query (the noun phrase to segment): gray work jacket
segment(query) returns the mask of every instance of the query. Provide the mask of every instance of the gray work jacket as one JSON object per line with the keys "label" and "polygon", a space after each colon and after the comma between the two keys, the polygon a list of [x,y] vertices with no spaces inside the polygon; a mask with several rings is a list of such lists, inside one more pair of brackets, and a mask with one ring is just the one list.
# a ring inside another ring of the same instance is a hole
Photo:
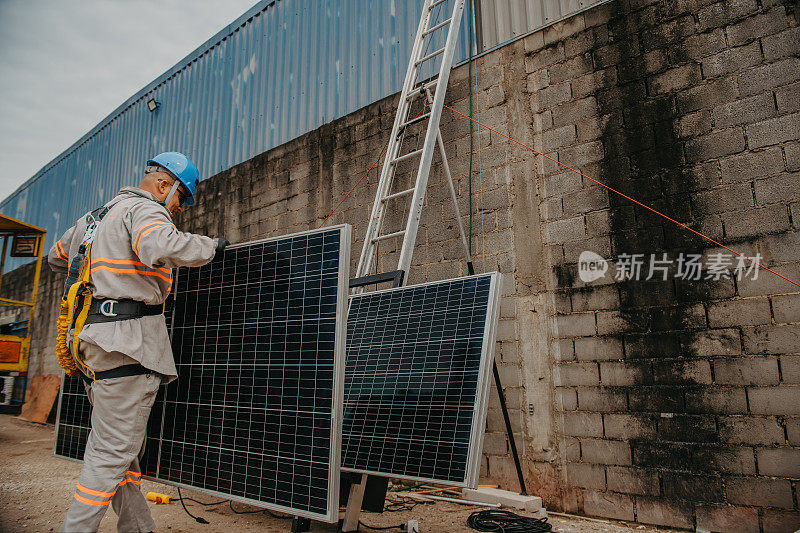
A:
{"label": "gray work jacket", "polygon": [[[125,298],[141,301],[149,305],[162,304],[172,290],[173,279],[172,268],[183,266],[200,266],[209,262],[215,255],[216,240],[209,237],[178,231],[167,209],[158,203],[156,197],[150,193],[134,187],[124,187],[117,196],[105,205],[113,205],[98,226],[91,251],[90,281],[94,298]],[[177,376],[164,316],[158,315],[128,320],[87,325],[78,335],[79,339],[96,345],[108,352],[119,352],[173,381]],[[69,262],[77,253],[85,232],[87,224],[85,215],[76,222],[49,251],[48,261],[53,271],[66,272]]]}

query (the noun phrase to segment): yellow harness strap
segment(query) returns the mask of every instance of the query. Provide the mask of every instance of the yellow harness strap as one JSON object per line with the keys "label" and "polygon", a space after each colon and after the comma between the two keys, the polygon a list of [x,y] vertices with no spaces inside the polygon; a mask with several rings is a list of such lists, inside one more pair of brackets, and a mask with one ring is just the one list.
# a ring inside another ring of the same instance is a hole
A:
{"label": "yellow harness strap", "polygon": [[91,258],[91,244],[87,244],[86,258],[82,267],[79,281],[72,285],[69,290],[67,295],[66,302],[69,309],[69,324],[72,324],[74,330],[73,334],[71,354],[75,361],[83,367],[90,375],[94,380],[95,372],[80,359],[78,347],[79,341],[78,336],[84,327],[91,303],[92,299],[91,291],[88,286]]}

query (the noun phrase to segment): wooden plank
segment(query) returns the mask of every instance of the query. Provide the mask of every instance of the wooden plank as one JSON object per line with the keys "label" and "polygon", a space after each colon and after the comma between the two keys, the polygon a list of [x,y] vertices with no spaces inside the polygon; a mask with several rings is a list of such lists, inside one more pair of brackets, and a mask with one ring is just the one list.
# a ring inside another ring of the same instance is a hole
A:
{"label": "wooden plank", "polygon": [[33,377],[27,401],[23,406],[19,418],[32,422],[41,423],[46,423],[48,416],[51,411],[58,394],[60,386],[60,376],[56,375],[37,375]]}

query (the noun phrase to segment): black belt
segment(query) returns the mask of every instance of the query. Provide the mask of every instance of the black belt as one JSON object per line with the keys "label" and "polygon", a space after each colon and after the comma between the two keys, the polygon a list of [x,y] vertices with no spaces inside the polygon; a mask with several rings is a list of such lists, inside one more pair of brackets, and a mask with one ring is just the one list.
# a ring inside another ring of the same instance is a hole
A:
{"label": "black belt", "polygon": [[[104,371],[99,371],[94,373],[94,380],[109,379],[113,378],[134,376],[138,375],[155,374],[156,372],[143,366],[140,364],[128,364]],[[87,383],[91,383],[93,380],[79,371],[78,373],[80,378]]]}
{"label": "black belt", "polygon": [[164,310],[164,305],[148,305],[140,301],[129,299],[92,299],[85,324],[102,323],[140,318],[144,316],[151,316],[163,314]]}

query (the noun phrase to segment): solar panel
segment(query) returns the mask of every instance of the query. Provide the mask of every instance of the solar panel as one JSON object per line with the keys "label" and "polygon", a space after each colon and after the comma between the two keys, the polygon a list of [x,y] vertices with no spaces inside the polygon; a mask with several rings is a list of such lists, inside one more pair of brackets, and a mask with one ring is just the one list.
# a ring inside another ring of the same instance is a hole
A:
{"label": "solar panel", "polygon": [[498,312],[499,274],[493,273],[440,282],[387,290],[351,296],[349,307],[342,450],[342,469],[348,471],[467,486],[477,484]]}
{"label": "solar panel", "polygon": [[68,459],[83,460],[86,442],[90,429],[91,404],[88,400],[85,388],[81,380],[77,377],[70,377],[62,375],[59,403],[56,420],[54,455]]}
{"label": "solar panel", "polygon": [[[159,395],[152,411],[142,463],[143,473],[156,480],[297,515],[333,522],[338,518],[338,490],[346,305],[351,227],[341,226],[228,247],[223,255],[203,267],[177,270],[175,304],[171,317],[172,346],[180,378]],[[72,410],[66,386],[62,395],[62,412]],[[67,418],[59,414],[59,425]]]}

